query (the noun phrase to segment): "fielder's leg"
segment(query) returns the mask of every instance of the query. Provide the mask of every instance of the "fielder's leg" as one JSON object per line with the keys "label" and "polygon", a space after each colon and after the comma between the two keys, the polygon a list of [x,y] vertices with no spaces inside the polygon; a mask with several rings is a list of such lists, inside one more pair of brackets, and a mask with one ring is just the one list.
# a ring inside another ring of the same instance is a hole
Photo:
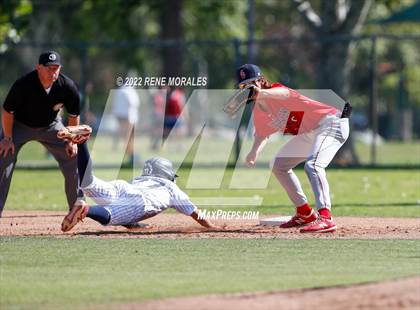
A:
{"label": "fielder's leg", "polygon": [[329,164],[348,137],[349,133],[349,126],[347,118],[341,119],[337,117],[333,117],[326,127],[321,129],[314,142],[311,154],[305,164],[305,171],[310,181],[315,198],[318,211],[321,216],[320,221],[302,229],[301,232],[332,232],[336,230],[337,226],[333,221],[331,215],[331,202],[329,184],[326,175],[325,169]]}
{"label": "fielder's leg", "polygon": [[325,129],[318,135],[316,137],[309,156],[305,164],[305,171],[310,181],[315,196],[317,209],[321,209],[324,208],[331,209],[331,203],[329,189],[329,185],[326,176],[325,169],[331,162],[337,152],[345,142],[348,136],[348,119],[341,119],[337,118],[332,120],[328,128]]}
{"label": "fielder's leg", "polygon": [[276,157],[272,165],[272,171],[276,178],[286,191],[290,199],[296,207],[306,204],[308,201],[306,196],[303,190],[299,180],[292,168],[304,161],[304,158],[296,158]]}
{"label": "fielder's leg", "polygon": [[272,164],[272,169],[273,173],[286,191],[290,199],[296,207],[296,212],[290,221],[280,225],[283,228],[290,228],[304,225],[313,221],[317,218],[316,212],[309,206],[307,198],[303,191],[302,187],[296,175],[292,169],[300,163],[304,161],[311,143],[312,136],[308,135],[301,135],[293,138],[278,152]]}

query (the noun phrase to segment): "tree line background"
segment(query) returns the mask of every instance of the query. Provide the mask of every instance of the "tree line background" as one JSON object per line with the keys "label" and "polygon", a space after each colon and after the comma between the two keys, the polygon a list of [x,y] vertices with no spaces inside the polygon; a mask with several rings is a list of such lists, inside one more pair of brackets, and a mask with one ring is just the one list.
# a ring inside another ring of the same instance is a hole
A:
{"label": "tree line background", "polygon": [[[355,125],[360,130],[371,129],[375,122],[379,134],[388,139],[418,139],[420,131],[420,47],[418,23],[397,23],[389,24],[380,22],[397,11],[416,3],[412,0],[316,0],[312,1],[294,0],[104,0],[0,0],[0,98],[4,99],[14,80],[34,67],[41,50],[53,48],[62,53],[63,71],[79,84],[84,101],[88,98],[90,109],[99,115],[103,109],[110,89],[115,87],[115,78],[129,73],[141,76],[208,76],[208,89],[233,88],[235,84],[235,68],[242,63],[253,62],[260,65],[268,79],[281,82],[293,88],[328,88],[352,102],[356,112]],[[345,150],[350,161],[358,161],[350,140]],[[379,35],[375,41],[373,52],[373,35]],[[372,99],[377,104],[372,107]]]}

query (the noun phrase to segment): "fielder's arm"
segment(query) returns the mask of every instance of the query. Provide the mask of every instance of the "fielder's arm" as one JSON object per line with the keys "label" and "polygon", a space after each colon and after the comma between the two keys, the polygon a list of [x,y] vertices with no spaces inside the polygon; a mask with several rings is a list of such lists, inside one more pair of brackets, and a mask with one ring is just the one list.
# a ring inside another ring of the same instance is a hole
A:
{"label": "fielder's arm", "polygon": [[279,100],[285,100],[289,98],[290,94],[290,93],[289,89],[280,87],[276,87],[268,89],[262,89],[254,86],[253,91],[252,98],[257,106],[259,107],[259,109],[266,113],[272,113],[270,107],[266,104],[266,100],[272,99]]}
{"label": "fielder's arm", "polygon": [[263,149],[265,146],[267,142],[267,138],[265,137],[261,137],[256,134],[255,133],[253,145],[251,149],[246,158],[246,166],[251,167],[255,166],[256,161],[259,154]]}
{"label": "fielder's arm", "polygon": [[258,94],[258,99],[262,100],[270,98],[273,98],[283,100],[289,98],[290,94],[290,93],[289,89],[282,87],[273,87],[275,88],[263,89],[259,89]]}

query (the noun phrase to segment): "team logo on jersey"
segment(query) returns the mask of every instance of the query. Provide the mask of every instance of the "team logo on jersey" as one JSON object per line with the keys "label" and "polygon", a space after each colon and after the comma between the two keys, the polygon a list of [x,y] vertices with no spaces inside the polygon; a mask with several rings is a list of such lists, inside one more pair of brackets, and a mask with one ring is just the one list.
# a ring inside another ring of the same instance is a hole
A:
{"label": "team logo on jersey", "polygon": [[54,104],[53,109],[55,111],[59,111],[62,107],[63,109],[64,104],[63,106],[63,103],[59,103],[55,105]]}
{"label": "team logo on jersey", "polygon": [[299,131],[304,114],[304,111],[291,111],[290,114],[286,124],[286,128],[284,130],[284,134],[298,135]]}
{"label": "team logo on jersey", "polygon": [[283,108],[278,111],[277,113],[273,114],[269,114],[270,119],[269,126],[285,134],[298,135],[299,131],[302,121],[304,113],[303,111],[293,111],[289,112],[288,110]]}
{"label": "team logo on jersey", "polygon": [[55,54],[50,54],[49,56],[49,60],[54,61],[55,61],[57,57],[56,56]]}
{"label": "team logo on jersey", "polygon": [[246,74],[244,70],[240,70],[240,74],[239,72],[241,79],[245,79],[246,78]]}

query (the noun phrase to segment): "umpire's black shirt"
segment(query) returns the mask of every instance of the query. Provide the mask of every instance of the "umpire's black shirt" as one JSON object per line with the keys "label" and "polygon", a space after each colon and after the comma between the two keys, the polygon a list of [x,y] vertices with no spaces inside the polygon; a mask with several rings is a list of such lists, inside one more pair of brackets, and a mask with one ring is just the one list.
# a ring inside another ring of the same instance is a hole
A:
{"label": "umpire's black shirt", "polygon": [[6,111],[14,114],[14,119],[28,126],[37,128],[49,126],[56,118],[60,108],[65,107],[68,113],[76,116],[80,114],[80,98],[77,88],[71,79],[60,73],[58,78],[52,85],[48,95],[40,81],[36,69],[19,79],[14,83],[7,96],[3,106]]}

